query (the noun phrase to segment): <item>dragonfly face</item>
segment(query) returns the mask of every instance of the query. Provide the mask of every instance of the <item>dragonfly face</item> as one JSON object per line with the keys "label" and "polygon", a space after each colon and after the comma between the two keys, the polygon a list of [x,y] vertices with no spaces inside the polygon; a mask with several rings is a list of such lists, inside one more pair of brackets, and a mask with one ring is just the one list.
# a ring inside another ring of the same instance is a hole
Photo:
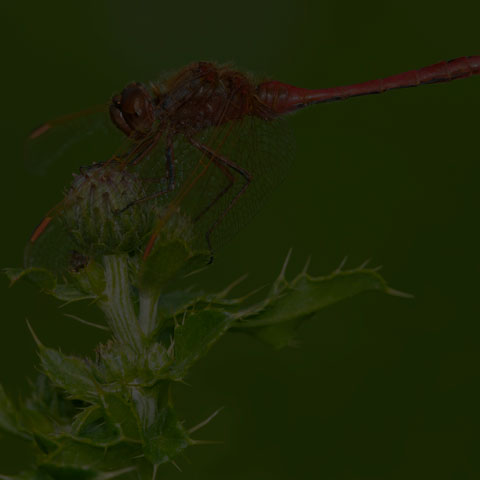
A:
{"label": "dragonfly face", "polygon": [[155,118],[155,109],[154,100],[151,94],[143,84],[136,82],[126,86],[121,93],[113,97],[109,110],[111,119],[117,128],[118,128],[129,137],[136,138],[141,138],[152,131]]}

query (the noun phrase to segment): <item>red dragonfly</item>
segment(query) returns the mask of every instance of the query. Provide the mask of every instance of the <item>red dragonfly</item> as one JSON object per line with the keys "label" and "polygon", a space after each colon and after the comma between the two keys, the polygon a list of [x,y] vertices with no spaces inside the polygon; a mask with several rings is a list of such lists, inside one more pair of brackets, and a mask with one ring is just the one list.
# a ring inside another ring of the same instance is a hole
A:
{"label": "red dragonfly", "polygon": [[[149,86],[136,82],[127,85],[120,94],[114,96],[109,106],[110,121],[126,138],[126,143],[114,157],[122,168],[134,169],[151,179],[149,193],[139,203],[161,195],[169,207],[166,214],[161,217],[144,251],[144,257],[148,256],[166,220],[179,207],[189,214],[196,224],[204,243],[211,251],[227,236],[231,235],[256,211],[264,197],[285,175],[292,156],[292,142],[282,119],[288,114],[315,104],[343,100],[351,97],[380,93],[395,89],[448,81],[480,74],[480,56],[469,56],[443,62],[381,79],[345,86],[322,89],[309,89],[296,87],[277,81],[256,82],[249,76],[227,66],[206,62],[193,63],[162,81],[152,82]],[[31,134],[29,142],[34,145],[70,119],[66,117],[57,121],[46,123]],[[36,244],[63,207],[59,204],[47,214],[32,236],[30,242]]]}

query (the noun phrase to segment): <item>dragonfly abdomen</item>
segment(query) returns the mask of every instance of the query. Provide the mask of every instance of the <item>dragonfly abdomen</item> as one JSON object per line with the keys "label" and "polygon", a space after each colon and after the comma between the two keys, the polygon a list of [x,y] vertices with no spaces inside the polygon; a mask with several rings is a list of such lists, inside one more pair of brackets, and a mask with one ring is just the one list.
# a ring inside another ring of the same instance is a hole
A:
{"label": "dragonfly abdomen", "polygon": [[257,98],[269,108],[279,115],[295,111],[304,107],[320,103],[343,100],[351,97],[381,93],[395,89],[411,87],[434,83],[447,82],[455,79],[468,77],[480,73],[480,56],[469,56],[441,62],[430,66],[375,80],[344,86],[321,89],[307,89],[293,86],[277,81],[271,81],[260,84],[257,88]]}

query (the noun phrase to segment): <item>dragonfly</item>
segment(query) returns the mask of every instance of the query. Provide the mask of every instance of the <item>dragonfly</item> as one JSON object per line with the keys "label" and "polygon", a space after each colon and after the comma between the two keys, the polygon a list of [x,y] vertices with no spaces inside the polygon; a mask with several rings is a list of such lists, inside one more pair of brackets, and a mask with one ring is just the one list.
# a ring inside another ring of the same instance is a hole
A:
{"label": "dragonfly", "polygon": [[[36,146],[56,130],[74,120],[97,111],[123,139],[114,155],[102,163],[106,169],[114,160],[120,168],[141,172],[149,186],[147,194],[132,203],[140,203],[158,197],[168,206],[159,217],[150,238],[144,247],[143,257],[148,258],[169,217],[180,208],[189,214],[202,241],[213,257],[214,249],[231,236],[258,211],[266,196],[286,176],[293,157],[293,140],[284,118],[297,111],[317,104],[344,100],[354,97],[381,93],[396,89],[451,81],[480,74],[480,56],[466,56],[379,79],[350,85],[318,89],[301,88],[274,80],[258,81],[228,65],[221,65],[211,62],[195,62],[174,73],[149,84],[131,82],[118,94],[114,95],[107,107],[103,106],[48,122],[32,132],[28,140],[29,146]],[[30,245],[37,244],[63,208],[62,201],[46,215],[30,238]]]}

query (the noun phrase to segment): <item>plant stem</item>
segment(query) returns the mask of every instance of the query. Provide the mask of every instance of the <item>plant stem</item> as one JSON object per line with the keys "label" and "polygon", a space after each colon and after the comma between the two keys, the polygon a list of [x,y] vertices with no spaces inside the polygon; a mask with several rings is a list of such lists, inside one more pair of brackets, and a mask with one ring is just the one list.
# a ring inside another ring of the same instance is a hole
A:
{"label": "plant stem", "polygon": [[150,290],[148,291],[140,290],[139,297],[139,324],[141,329],[145,336],[149,336],[155,330],[157,322],[157,307],[158,303],[159,295]]}
{"label": "plant stem", "polygon": [[141,352],[143,340],[142,334],[134,308],[128,272],[128,263],[126,255],[108,255],[103,257],[103,263],[105,270],[105,275],[106,287],[103,295],[104,299],[100,302],[100,306],[106,315],[108,323],[114,334],[119,341],[132,347],[138,352]]}

